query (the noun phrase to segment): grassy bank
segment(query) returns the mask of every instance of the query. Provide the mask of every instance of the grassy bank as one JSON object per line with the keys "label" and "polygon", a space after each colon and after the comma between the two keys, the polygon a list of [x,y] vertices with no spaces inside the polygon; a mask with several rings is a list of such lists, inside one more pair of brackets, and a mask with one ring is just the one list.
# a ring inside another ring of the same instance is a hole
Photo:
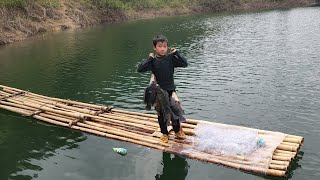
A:
{"label": "grassy bank", "polygon": [[32,2],[35,3],[40,4],[38,5],[49,6],[54,6],[52,7],[59,5],[60,0],[32,0],[34,1],[28,0],[0,0],[0,6],[5,7],[23,7],[27,5],[27,4]]}
{"label": "grassy bank", "polygon": [[304,6],[309,5],[316,0],[0,0],[0,45],[6,44],[15,41],[22,40],[28,37],[44,32],[86,26],[106,22],[112,22],[133,19],[184,14],[198,13],[214,11],[233,10],[250,10],[276,8]]}
{"label": "grassy bank", "polygon": [[[136,11],[138,10],[168,7],[170,8],[183,7],[187,7],[196,6],[208,8],[213,8],[213,10],[219,9],[234,8],[240,7],[243,5],[256,5],[258,4],[263,5],[270,4],[268,5],[274,4],[278,4],[278,5],[286,3],[289,4],[289,3],[293,5],[298,3],[312,2],[307,0],[78,0],[79,3],[86,6],[95,6],[100,8],[104,8],[116,10],[127,11],[133,10]],[[13,7],[21,7],[25,6],[31,2],[46,6],[57,7],[61,2],[61,0],[2,0],[0,2],[0,6]]]}

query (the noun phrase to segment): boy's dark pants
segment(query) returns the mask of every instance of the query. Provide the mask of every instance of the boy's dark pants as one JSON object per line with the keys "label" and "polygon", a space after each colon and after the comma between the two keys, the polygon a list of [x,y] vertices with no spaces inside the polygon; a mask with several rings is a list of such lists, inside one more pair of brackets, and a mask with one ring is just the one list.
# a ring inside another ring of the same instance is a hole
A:
{"label": "boy's dark pants", "polygon": [[[160,128],[162,134],[166,134],[168,135],[169,133],[167,129],[167,122],[165,122],[165,119],[162,112],[161,111],[158,115],[158,121]],[[171,121],[173,128],[174,132],[176,133],[180,131],[180,124],[179,120],[175,120],[171,119],[173,121]],[[168,93],[169,99],[171,102],[171,97],[173,92],[175,91],[173,90],[169,91],[167,91]]]}

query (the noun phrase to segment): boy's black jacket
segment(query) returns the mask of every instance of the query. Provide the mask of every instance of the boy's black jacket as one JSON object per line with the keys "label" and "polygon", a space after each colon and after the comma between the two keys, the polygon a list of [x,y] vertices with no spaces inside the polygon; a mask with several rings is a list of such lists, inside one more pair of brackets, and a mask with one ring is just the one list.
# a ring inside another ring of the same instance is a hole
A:
{"label": "boy's black jacket", "polygon": [[168,55],[162,57],[158,57],[158,56],[154,58],[150,57],[139,64],[137,71],[140,72],[152,71],[152,72],[155,76],[158,84],[159,84],[161,88],[167,91],[170,91],[175,89],[174,78],[173,76],[174,72],[174,67],[187,67],[188,64],[186,59],[183,57],[176,51],[175,53],[171,54],[166,54]]}

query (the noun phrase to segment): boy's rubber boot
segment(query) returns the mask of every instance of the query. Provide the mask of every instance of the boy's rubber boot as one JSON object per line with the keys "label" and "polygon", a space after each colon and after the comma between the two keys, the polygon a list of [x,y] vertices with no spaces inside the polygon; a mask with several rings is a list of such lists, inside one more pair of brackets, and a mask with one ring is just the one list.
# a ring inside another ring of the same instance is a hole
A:
{"label": "boy's rubber boot", "polygon": [[175,133],[175,136],[180,139],[186,139],[186,136],[182,129],[182,127],[179,132]]}
{"label": "boy's rubber boot", "polygon": [[160,138],[160,142],[167,143],[168,143],[169,138],[167,134],[163,134]]}

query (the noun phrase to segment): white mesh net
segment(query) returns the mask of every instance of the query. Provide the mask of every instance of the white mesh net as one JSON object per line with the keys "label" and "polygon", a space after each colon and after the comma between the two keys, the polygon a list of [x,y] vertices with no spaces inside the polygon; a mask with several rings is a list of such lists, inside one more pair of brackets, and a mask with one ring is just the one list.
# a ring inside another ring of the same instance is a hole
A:
{"label": "white mesh net", "polygon": [[260,171],[265,171],[267,170],[274,151],[279,144],[283,141],[285,134],[277,132],[265,131],[256,130],[244,127],[227,125],[211,123],[198,123],[195,129],[195,135],[189,139],[194,145],[180,152],[183,154],[186,153],[198,154],[200,156],[208,156],[222,160],[225,160],[229,162],[233,162],[242,165],[248,165],[263,169]]}
{"label": "white mesh net", "polygon": [[200,124],[196,127],[195,132],[196,138],[194,142],[197,146],[196,146],[198,150],[203,151],[208,151],[214,153],[230,155],[245,155],[251,152],[258,147],[257,145],[258,133],[253,131],[248,131],[239,129],[220,127],[211,126],[204,124]]}

